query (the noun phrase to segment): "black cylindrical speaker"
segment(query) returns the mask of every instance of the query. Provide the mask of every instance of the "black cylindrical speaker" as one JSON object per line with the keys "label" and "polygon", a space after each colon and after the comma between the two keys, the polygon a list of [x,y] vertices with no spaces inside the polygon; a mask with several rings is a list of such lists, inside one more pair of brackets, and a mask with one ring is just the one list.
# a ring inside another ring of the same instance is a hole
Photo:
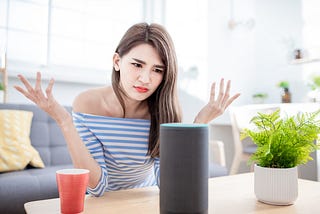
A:
{"label": "black cylindrical speaker", "polygon": [[160,125],[160,214],[208,214],[208,139],[208,126],[204,124],[165,123]]}

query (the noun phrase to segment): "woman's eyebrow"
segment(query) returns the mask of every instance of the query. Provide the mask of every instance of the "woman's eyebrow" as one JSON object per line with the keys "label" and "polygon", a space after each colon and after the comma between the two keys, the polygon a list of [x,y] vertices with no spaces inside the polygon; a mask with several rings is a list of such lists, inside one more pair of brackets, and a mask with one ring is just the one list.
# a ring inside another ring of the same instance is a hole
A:
{"label": "woman's eyebrow", "polygon": [[[147,63],[144,61],[139,59],[133,58],[131,58],[137,62],[145,65]],[[165,66],[163,65],[154,65],[154,67],[161,68],[163,68],[164,70]]]}

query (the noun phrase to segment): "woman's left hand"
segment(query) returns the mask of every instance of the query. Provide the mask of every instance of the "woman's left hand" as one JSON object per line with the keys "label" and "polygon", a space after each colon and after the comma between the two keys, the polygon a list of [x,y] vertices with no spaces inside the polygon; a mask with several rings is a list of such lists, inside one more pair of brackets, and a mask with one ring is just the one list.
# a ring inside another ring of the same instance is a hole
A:
{"label": "woman's left hand", "polygon": [[208,123],[212,120],[223,114],[227,108],[234,100],[240,96],[240,93],[235,94],[234,96],[230,97],[230,92],[231,82],[232,81],[228,80],[226,89],[224,89],[224,79],[221,79],[220,84],[219,94],[216,100],[216,92],[215,90],[216,84],[214,81],[211,87],[210,99],[208,103],[201,110],[196,117],[194,121],[194,123]]}

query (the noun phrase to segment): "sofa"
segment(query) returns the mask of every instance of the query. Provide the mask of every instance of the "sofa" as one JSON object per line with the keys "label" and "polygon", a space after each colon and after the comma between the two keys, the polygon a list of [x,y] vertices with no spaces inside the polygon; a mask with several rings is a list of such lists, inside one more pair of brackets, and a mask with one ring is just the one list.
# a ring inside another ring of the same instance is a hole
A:
{"label": "sofa", "polygon": [[[42,160],[45,166],[44,168],[35,168],[28,165],[24,170],[20,170],[0,173],[0,214],[12,214],[25,213],[24,209],[24,205],[26,202],[43,199],[55,198],[59,197],[56,182],[55,171],[59,169],[68,168],[73,168],[70,156],[69,155],[64,138],[57,124],[43,111],[36,106],[31,104],[4,104],[0,104],[0,109],[7,109],[24,110],[33,112],[32,122],[30,132],[30,139],[33,146],[39,153]],[[66,108],[71,111],[70,107]]]}

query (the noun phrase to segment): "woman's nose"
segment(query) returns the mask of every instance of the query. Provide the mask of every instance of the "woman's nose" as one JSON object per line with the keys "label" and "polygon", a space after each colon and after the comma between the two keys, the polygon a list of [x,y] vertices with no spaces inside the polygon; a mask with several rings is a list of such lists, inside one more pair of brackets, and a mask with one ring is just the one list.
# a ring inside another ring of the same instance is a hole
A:
{"label": "woman's nose", "polygon": [[139,75],[139,81],[143,82],[144,83],[150,83],[150,72],[145,69],[141,71]]}

